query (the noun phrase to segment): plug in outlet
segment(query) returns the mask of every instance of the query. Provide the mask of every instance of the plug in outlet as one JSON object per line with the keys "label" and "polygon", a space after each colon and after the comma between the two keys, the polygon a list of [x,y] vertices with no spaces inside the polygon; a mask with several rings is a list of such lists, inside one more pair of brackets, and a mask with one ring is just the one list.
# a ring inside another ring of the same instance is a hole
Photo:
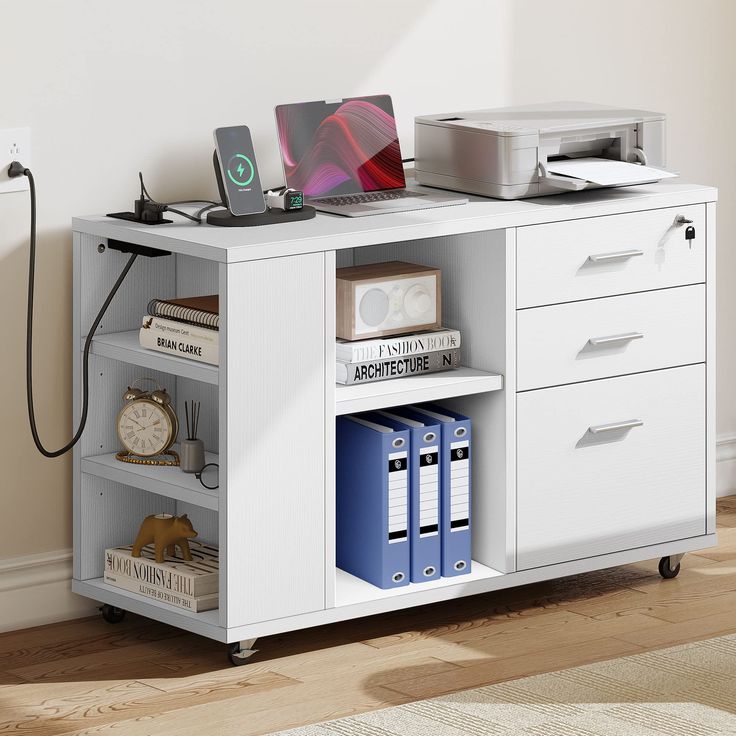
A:
{"label": "plug in outlet", "polygon": [[29,186],[27,177],[23,176],[15,178],[8,177],[7,171],[11,161],[18,160],[26,167],[31,168],[31,129],[27,127],[0,130],[0,193],[28,190]]}

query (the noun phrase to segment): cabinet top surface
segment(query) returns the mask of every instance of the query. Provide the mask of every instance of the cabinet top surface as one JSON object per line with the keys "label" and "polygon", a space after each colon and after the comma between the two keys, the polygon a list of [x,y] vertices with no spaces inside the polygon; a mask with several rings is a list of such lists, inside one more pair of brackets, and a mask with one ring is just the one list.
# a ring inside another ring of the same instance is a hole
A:
{"label": "cabinet top surface", "polygon": [[80,232],[227,263],[282,256],[335,250],[408,240],[531,225],[714,201],[718,198],[716,188],[682,182],[678,180],[643,186],[594,190],[521,200],[506,201],[470,196],[470,204],[354,218],[318,213],[313,220],[245,228],[225,228],[183,221],[175,215],[177,222],[156,226],[141,225],[98,215],[73,218],[73,231]]}

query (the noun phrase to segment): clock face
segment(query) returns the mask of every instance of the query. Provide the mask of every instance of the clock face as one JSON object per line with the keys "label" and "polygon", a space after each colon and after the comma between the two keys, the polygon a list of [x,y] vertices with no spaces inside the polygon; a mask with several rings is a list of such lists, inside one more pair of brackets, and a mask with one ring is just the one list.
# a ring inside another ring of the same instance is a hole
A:
{"label": "clock face", "polygon": [[152,456],[164,452],[174,440],[172,436],[173,427],[170,418],[162,406],[150,400],[135,400],[124,406],[118,417],[118,437],[127,451],[137,455],[146,456]]}

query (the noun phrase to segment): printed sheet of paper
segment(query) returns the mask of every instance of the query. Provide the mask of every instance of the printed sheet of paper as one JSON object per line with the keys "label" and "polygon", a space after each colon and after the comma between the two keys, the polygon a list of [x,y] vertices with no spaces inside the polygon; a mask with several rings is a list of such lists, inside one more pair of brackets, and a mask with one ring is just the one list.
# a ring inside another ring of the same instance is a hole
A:
{"label": "printed sheet of paper", "polygon": [[620,161],[592,157],[548,162],[547,169],[550,173],[566,176],[587,181],[604,186],[632,184],[652,182],[667,178],[676,177],[676,174],[658,168]]}

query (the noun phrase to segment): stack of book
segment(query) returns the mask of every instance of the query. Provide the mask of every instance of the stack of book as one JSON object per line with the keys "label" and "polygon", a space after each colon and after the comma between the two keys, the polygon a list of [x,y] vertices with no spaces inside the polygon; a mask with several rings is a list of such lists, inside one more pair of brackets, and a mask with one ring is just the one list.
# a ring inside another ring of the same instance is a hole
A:
{"label": "stack of book", "polygon": [[219,551],[215,546],[189,541],[193,560],[189,562],[166,555],[163,563],[156,563],[154,549],[150,545],[143,548],[140,557],[132,557],[132,546],[105,549],[104,581],[110,585],[148,597],[195,613],[218,608],[219,572]]}
{"label": "stack of book", "polygon": [[336,382],[340,384],[358,384],[454,369],[460,366],[460,331],[447,328],[441,328],[404,335],[359,341],[336,340]]}
{"label": "stack of book", "polygon": [[141,347],[151,349],[185,358],[215,365],[219,365],[219,301],[217,295],[210,295],[168,300],[154,299],[149,302],[147,313],[143,318],[139,336]]}

